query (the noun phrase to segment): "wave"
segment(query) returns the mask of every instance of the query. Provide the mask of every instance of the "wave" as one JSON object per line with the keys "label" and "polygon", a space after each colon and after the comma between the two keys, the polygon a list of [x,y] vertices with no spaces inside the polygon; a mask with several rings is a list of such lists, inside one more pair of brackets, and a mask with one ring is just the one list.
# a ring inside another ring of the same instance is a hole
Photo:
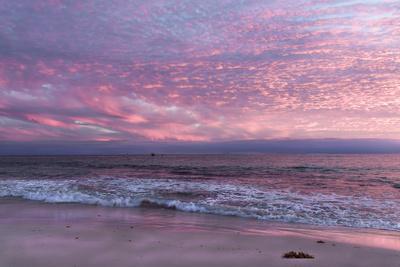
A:
{"label": "wave", "polygon": [[76,203],[117,207],[167,208],[188,212],[194,212],[245,217],[271,221],[292,222],[319,225],[337,225],[353,227],[374,228],[393,230],[400,230],[400,212],[398,208],[400,203],[393,201],[373,199],[365,197],[354,197],[331,194],[304,194],[287,190],[279,190],[267,188],[259,188],[253,185],[234,184],[205,181],[191,181],[171,179],[128,179],[108,177],[103,178],[74,180],[38,180],[34,179],[24,180],[0,180],[0,197],[18,197],[26,199],[55,203]]}

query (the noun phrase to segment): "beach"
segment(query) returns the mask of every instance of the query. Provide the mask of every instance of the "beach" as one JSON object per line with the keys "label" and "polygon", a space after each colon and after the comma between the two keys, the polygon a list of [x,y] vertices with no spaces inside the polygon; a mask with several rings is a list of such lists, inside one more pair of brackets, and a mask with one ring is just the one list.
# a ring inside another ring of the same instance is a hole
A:
{"label": "beach", "polygon": [[[206,214],[186,213],[169,209],[147,207],[143,208],[114,208],[92,205],[70,204],[52,204],[11,198],[1,199],[0,210],[0,266],[8,267],[39,266],[43,267],[52,266],[172,266],[326,266],[380,266],[391,267],[400,266],[400,232],[339,227],[320,227],[298,224],[273,223],[251,219]],[[286,259],[281,256],[291,250],[305,252],[313,255],[315,259]]]}
{"label": "beach", "polygon": [[36,0],[0,0],[0,267],[369,267],[400,267],[400,0],[318,0],[314,1],[210,0]]}

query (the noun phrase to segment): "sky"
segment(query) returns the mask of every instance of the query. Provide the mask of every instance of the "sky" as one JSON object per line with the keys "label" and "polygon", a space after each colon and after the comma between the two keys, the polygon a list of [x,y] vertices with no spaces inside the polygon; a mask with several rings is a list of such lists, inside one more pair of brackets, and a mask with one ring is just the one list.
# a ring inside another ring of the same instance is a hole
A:
{"label": "sky", "polygon": [[149,142],[197,143],[260,140],[299,140],[344,139],[352,140],[369,139],[400,140],[400,2],[396,0],[198,0],[36,0],[0,0],[0,143],[5,144],[50,143],[56,145],[68,143],[120,143],[139,144]]}

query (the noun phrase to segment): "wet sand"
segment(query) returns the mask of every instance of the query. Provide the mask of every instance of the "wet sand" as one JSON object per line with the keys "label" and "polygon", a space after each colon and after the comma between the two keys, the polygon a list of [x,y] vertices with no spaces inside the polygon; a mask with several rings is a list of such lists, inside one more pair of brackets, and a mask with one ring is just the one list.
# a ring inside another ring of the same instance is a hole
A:
{"label": "wet sand", "polygon": [[[270,223],[247,219],[200,214],[185,213],[171,210],[155,209],[107,208],[103,207],[73,204],[51,204],[11,199],[0,201],[0,266],[7,267],[94,266],[98,267],[107,266],[208,266],[325,266],[400,267],[400,233],[388,231],[372,230],[357,230],[348,228],[318,227],[303,225]],[[314,255],[315,259],[285,259],[281,256],[290,250],[301,251]]]}

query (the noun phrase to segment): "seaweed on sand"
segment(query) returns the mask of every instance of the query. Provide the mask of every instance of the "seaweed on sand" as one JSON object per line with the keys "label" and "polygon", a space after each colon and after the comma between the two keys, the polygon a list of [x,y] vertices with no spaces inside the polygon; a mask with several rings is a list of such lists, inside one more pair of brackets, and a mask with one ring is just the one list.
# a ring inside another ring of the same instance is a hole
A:
{"label": "seaweed on sand", "polygon": [[291,259],[312,259],[315,257],[311,255],[302,251],[297,252],[295,251],[290,251],[286,253],[281,257]]}

